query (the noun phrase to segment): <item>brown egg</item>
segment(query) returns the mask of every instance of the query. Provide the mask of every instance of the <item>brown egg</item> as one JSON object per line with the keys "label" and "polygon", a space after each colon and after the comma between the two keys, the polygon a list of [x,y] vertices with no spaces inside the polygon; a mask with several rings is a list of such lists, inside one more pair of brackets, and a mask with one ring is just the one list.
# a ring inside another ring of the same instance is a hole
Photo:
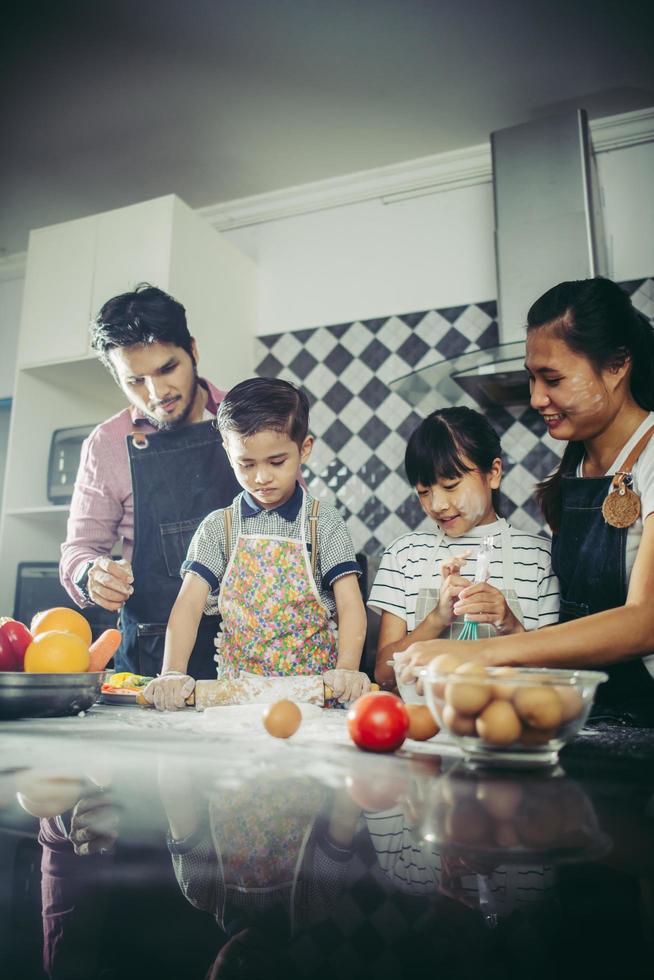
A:
{"label": "brown egg", "polygon": [[460,714],[450,705],[446,703],[442,713],[444,726],[451,732],[458,735],[475,735],[476,733],[474,717]]}
{"label": "brown egg", "polygon": [[294,702],[285,699],[266,706],[262,714],[263,724],[269,734],[277,738],[288,738],[298,730],[302,720],[301,710]]}
{"label": "brown egg", "polygon": [[[457,657],[452,654],[440,654],[430,663],[429,668],[430,672],[446,674],[454,672],[460,663]],[[435,685],[434,691],[435,695],[439,700],[443,700],[445,687],[444,683],[440,682]]]}
{"label": "brown egg", "polygon": [[476,797],[484,806],[490,816],[499,821],[506,821],[512,818],[523,798],[523,791],[521,785],[516,781],[508,779],[484,779],[477,785]]}
{"label": "brown egg", "polygon": [[551,846],[560,839],[562,828],[562,820],[557,800],[553,799],[541,798],[537,795],[521,806],[514,819],[514,827],[521,841],[528,847],[539,848]]}
{"label": "brown egg", "polygon": [[556,686],[554,689],[557,693],[561,702],[562,712],[562,722],[570,721],[578,717],[583,708],[583,700],[580,693],[573,687]]}
{"label": "brown egg", "polygon": [[[457,712],[467,715],[475,715],[485,707],[491,698],[491,687],[489,683],[470,684],[457,681],[452,681],[446,685],[445,694],[445,699]],[[486,667],[474,661],[468,661],[456,668],[455,675],[481,675],[486,676]]]}
{"label": "brown egg", "polygon": [[493,822],[482,806],[473,799],[463,799],[456,802],[445,816],[445,831],[448,842],[465,845],[484,844],[488,845],[493,840]]}
{"label": "brown egg", "polygon": [[504,746],[512,744],[520,737],[521,731],[520,721],[511,703],[501,700],[494,700],[483,710],[476,720],[476,732],[486,742],[493,745]]}
{"label": "brown egg", "polygon": [[409,727],[408,736],[409,738],[421,741],[429,739],[436,735],[440,729],[431,712],[427,705],[421,704],[406,704],[405,706],[409,716]]}
{"label": "brown egg", "polygon": [[520,845],[520,840],[515,830],[512,822],[508,821],[498,821],[495,826],[495,838],[498,846],[505,849],[514,848]]}
{"label": "brown egg", "polygon": [[529,726],[524,726],[522,732],[520,740],[523,745],[529,747],[534,747],[543,745],[552,739],[556,737],[556,728],[546,729],[536,729]]}
{"label": "brown egg", "polygon": [[549,729],[556,728],[562,721],[562,706],[560,698],[554,688],[542,685],[540,686],[522,687],[517,691],[513,702],[520,718],[532,728],[543,729]]}
{"label": "brown egg", "polygon": [[492,686],[492,696],[494,699],[507,700],[512,700],[518,687],[507,682],[505,678],[518,675],[516,669],[508,666],[493,669],[491,676],[493,678],[502,678],[502,682]]}

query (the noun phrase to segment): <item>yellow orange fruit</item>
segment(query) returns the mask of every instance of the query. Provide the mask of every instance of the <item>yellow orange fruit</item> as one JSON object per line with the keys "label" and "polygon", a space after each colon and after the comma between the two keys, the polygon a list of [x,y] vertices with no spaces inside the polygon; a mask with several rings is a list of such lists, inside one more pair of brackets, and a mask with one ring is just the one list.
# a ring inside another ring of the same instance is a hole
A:
{"label": "yellow orange fruit", "polygon": [[74,633],[57,630],[52,630],[47,632],[39,633],[28,647],[25,655],[24,668],[25,672],[49,673],[69,673],[84,672],[88,669],[90,657],[88,646],[83,639]]}
{"label": "yellow orange fruit", "polygon": [[75,610],[65,607],[54,607],[36,614],[32,620],[30,630],[33,636],[50,631],[65,631],[78,635],[85,643],[88,648],[92,641],[92,633],[91,628],[85,617]]}

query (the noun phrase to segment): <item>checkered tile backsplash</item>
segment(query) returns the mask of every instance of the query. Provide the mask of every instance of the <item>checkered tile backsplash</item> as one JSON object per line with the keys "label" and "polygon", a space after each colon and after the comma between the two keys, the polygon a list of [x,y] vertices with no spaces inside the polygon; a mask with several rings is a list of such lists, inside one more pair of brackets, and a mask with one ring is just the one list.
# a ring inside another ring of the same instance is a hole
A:
{"label": "checkered tile backsplash", "polygon": [[[496,301],[475,304],[257,337],[255,355],[256,372],[261,376],[280,377],[304,388],[311,402],[311,429],[317,440],[305,474],[311,493],[338,506],[346,520],[357,551],[374,555],[408,530],[431,528],[406,480],[403,463],[406,440],[424,415],[389,388],[389,382],[420,368],[471,351],[497,345]],[[547,437],[539,416],[527,406],[489,409],[486,415],[501,435],[506,471],[502,482],[503,514],[523,530],[541,531],[544,525],[532,495],[534,484],[554,468],[563,446]],[[654,278],[623,283],[638,309],[654,321]],[[477,407],[463,391],[457,403]]]}

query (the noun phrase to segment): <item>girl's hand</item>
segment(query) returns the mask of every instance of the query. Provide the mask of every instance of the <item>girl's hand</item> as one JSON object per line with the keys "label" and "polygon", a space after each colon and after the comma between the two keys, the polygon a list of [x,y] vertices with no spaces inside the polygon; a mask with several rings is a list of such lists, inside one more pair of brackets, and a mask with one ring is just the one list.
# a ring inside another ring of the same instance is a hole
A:
{"label": "girl's hand", "polygon": [[454,616],[465,616],[469,621],[477,623],[490,623],[502,634],[520,632],[524,629],[512,612],[502,592],[487,583],[474,583],[458,591],[458,598],[453,607]]}
{"label": "girl's hand", "polygon": [[442,577],[442,585],[439,597],[439,603],[437,607],[434,611],[442,625],[441,629],[450,625],[456,616],[455,607],[461,592],[471,585],[470,580],[463,577],[455,571]]}

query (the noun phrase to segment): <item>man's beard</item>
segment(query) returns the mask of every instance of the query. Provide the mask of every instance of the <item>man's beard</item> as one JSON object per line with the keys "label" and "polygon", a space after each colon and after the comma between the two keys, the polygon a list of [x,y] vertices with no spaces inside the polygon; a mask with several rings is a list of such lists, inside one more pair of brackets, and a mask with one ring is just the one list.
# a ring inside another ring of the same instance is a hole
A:
{"label": "man's beard", "polygon": [[181,415],[171,420],[161,420],[149,415],[147,417],[151,424],[160,432],[172,431],[184,426],[193,410],[198,388],[198,378],[197,369],[194,363],[193,368],[193,383],[191,393],[187,405]]}

